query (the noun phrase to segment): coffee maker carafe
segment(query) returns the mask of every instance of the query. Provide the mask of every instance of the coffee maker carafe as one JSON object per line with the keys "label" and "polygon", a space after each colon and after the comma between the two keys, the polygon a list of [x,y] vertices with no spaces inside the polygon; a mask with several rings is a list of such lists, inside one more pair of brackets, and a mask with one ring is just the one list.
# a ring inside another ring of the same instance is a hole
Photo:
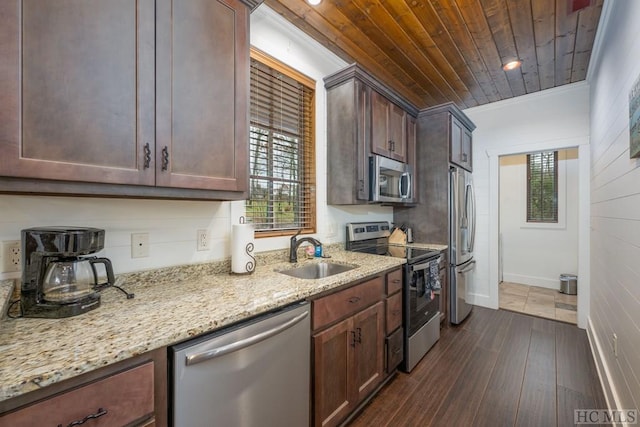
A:
{"label": "coffee maker carafe", "polygon": [[[93,228],[63,227],[45,227],[22,230],[22,251],[24,257],[21,293],[22,315],[26,317],[60,318],[74,316],[96,308],[100,305],[99,288],[114,284],[115,280],[110,259],[85,256],[98,252],[104,248],[104,230]],[[99,269],[106,278],[106,282],[100,283]]]}

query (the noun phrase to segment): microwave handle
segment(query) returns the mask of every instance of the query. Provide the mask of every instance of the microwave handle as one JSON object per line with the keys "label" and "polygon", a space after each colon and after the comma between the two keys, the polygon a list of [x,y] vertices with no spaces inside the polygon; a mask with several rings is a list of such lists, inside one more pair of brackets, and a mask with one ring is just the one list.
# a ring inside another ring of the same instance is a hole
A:
{"label": "microwave handle", "polygon": [[[400,197],[404,199],[408,198],[411,193],[411,176],[409,172],[405,172],[401,175],[401,179],[399,181],[399,191]],[[402,193],[402,184],[404,179],[406,179],[407,183],[407,190],[405,194]]]}

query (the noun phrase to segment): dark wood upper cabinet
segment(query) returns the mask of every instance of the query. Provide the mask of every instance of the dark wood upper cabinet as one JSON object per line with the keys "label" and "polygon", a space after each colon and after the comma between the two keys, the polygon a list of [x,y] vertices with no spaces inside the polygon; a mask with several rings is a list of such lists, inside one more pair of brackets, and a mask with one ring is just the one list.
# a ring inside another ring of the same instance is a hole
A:
{"label": "dark wood upper cabinet", "polygon": [[390,101],[373,89],[371,92],[371,151],[376,154],[391,158],[402,162],[406,162],[406,139],[405,124],[407,114],[403,109]]}
{"label": "dark wood upper cabinet", "polygon": [[65,180],[154,185],[154,169],[144,167],[142,154],[146,143],[154,145],[154,1],[148,0],[137,3],[123,0],[104,2],[99,0],[42,2],[35,0],[2,2],[0,14],[0,54],[3,64],[0,73],[0,92],[5,101],[0,113],[0,175]]}
{"label": "dark wood upper cabinet", "polygon": [[369,158],[373,153],[410,164],[415,168],[415,118],[418,113],[417,109],[382,84],[355,63],[323,79],[327,93],[327,132],[328,158],[327,199],[329,204],[342,205],[368,203],[370,198],[369,179]]}
{"label": "dark wood upper cabinet", "polygon": [[472,132],[459,120],[455,116],[451,115],[450,118],[450,162],[467,170],[472,172]]}
{"label": "dark wood upper cabinet", "polygon": [[[0,111],[0,177],[44,180],[43,191],[117,195],[181,197],[179,192],[163,193],[163,188],[214,190],[226,192],[224,198],[233,198],[233,192],[246,192],[248,185],[248,120],[249,8],[239,0],[60,0],[53,2],[23,0],[0,3],[0,92],[4,101]],[[93,184],[81,187],[80,182]]]}
{"label": "dark wood upper cabinet", "polygon": [[248,180],[248,128],[249,47],[248,33],[249,11],[239,0],[164,0],[158,2],[157,45],[157,109],[156,162],[160,167],[156,180],[157,185],[172,187],[215,189],[233,191],[246,191]]}

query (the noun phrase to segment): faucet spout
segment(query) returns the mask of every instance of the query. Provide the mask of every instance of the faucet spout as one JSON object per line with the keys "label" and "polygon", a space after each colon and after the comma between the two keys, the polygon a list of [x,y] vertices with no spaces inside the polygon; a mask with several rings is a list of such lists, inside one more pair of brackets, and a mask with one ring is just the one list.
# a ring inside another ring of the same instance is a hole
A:
{"label": "faucet spout", "polygon": [[295,235],[291,237],[290,242],[290,249],[289,260],[292,264],[297,262],[297,251],[299,247],[303,242],[307,242],[312,244],[315,246],[322,246],[322,243],[316,239],[312,237],[303,237],[297,240],[297,236],[300,234],[301,230],[299,230]]}

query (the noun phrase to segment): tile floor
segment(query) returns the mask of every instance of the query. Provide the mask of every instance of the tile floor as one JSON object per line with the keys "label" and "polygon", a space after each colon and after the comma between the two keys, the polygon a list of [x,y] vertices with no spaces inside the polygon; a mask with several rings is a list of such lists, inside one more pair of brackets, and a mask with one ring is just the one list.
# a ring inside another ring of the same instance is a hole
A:
{"label": "tile floor", "polygon": [[577,323],[577,296],[564,294],[552,289],[507,282],[502,282],[499,286],[499,307],[503,309],[532,315],[565,322],[575,324]]}

